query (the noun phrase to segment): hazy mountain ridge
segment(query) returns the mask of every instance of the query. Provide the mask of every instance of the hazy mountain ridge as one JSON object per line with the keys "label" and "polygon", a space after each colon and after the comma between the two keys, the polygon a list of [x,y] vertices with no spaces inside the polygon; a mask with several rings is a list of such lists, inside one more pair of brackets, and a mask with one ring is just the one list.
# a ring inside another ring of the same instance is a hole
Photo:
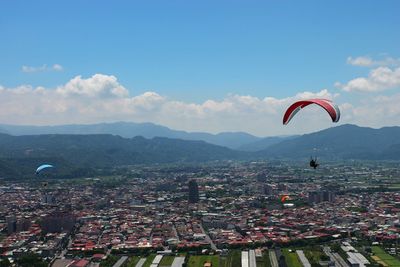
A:
{"label": "hazy mountain ridge", "polygon": [[387,127],[376,129],[347,124],[327,129],[317,132],[303,135],[293,139],[284,141],[280,143],[273,145],[266,149],[257,153],[264,157],[279,157],[286,158],[309,157],[312,155],[332,159],[375,159],[400,160],[400,127]]}
{"label": "hazy mountain ridge", "polygon": [[167,127],[150,123],[116,122],[114,123],[105,123],[82,125],[77,124],[69,125],[45,126],[34,126],[12,125],[0,124],[0,132],[16,136],[25,135],[59,134],[77,134],[81,135],[92,134],[107,134],[118,135],[125,138],[130,138],[138,136],[142,136],[146,138],[162,137],[186,140],[197,140],[204,141],[208,143],[227,147],[232,149],[236,149],[242,146],[261,140],[262,138],[254,136],[250,134],[242,132],[224,132],[216,134],[212,134],[203,132],[190,132],[174,130]]}
{"label": "hazy mountain ridge", "polygon": [[62,134],[13,136],[6,134],[0,134],[0,177],[28,176],[32,174],[35,167],[44,162],[53,163],[60,166],[59,169],[64,177],[88,175],[98,168],[104,169],[127,165],[139,164],[199,162],[204,162],[218,160],[266,160],[275,158],[290,159],[306,159],[312,155],[324,160],[341,160],[345,159],[374,160],[400,160],[400,127],[388,127],[376,129],[351,125],[342,125],[310,134],[284,139],[278,143],[272,144],[266,149],[255,152],[249,152],[234,150],[200,141],[195,141],[156,137],[149,139],[143,137],[125,138],[119,136],[106,134],[80,135],[68,135]]}
{"label": "hazy mountain ridge", "polygon": [[242,145],[236,149],[242,151],[254,152],[264,150],[273,145],[283,142],[287,140],[290,140],[298,137],[298,135],[294,136],[286,136],[266,137],[254,142]]}
{"label": "hazy mountain ridge", "polygon": [[[78,168],[104,168],[127,165],[138,164],[185,162],[203,162],[216,160],[233,159],[244,159],[247,155],[243,152],[233,151],[231,149],[206,143],[203,141],[193,141],[174,139],[156,137],[152,139],[147,139],[142,137],[126,138],[110,135],[41,135],[13,136],[2,134],[0,136],[0,161],[7,162],[23,162],[35,160],[35,166],[45,162],[53,163],[55,161],[64,162],[63,165]],[[6,175],[1,169],[0,176]],[[28,171],[32,172],[33,168]]]}

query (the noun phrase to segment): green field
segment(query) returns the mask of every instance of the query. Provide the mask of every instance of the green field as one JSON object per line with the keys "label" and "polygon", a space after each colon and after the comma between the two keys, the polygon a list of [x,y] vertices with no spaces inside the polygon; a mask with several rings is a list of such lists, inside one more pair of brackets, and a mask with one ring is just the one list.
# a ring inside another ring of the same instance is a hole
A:
{"label": "green field", "polygon": [[144,262],[143,267],[150,267],[150,266],[154,259],[156,255],[155,254],[151,254],[151,255],[147,257],[145,263]]}
{"label": "green field", "polygon": [[271,265],[268,251],[266,252],[264,252],[262,258],[257,258],[257,263],[256,261],[257,267],[271,267]]}
{"label": "green field", "polygon": [[398,183],[394,183],[396,184],[391,184],[387,187],[389,188],[398,189],[400,189],[400,184]]}
{"label": "green field", "polygon": [[313,247],[314,248],[304,248],[303,250],[307,259],[308,259],[311,264],[319,264],[320,259],[321,261],[321,256],[324,255],[326,255],[319,249],[321,248],[317,248]]}
{"label": "green field", "polygon": [[171,266],[174,260],[175,256],[164,256],[161,261],[159,265],[162,266]]}
{"label": "green field", "polygon": [[101,261],[100,263],[100,267],[110,267],[114,265],[119,259],[121,257],[113,255],[109,255],[106,259]]}
{"label": "green field", "polygon": [[220,262],[220,267],[230,267],[228,264],[228,258],[226,257],[221,257],[219,258]]}
{"label": "green field", "polygon": [[241,267],[241,251],[239,250],[233,250],[229,252],[227,259],[225,262],[225,266],[220,266],[223,267]]}
{"label": "green field", "polygon": [[382,248],[377,246],[373,246],[372,248],[372,252],[375,254],[373,255],[378,257],[385,263],[389,266],[400,266],[400,260],[392,256],[385,252]]}
{"label": "green field", "polygon": [[133,256],[129,258],[126,266],[129,267],[135,267],[137,262],[139,261],[140,257],[137,256]]}
{"label": "green field", "polygon": [[284,249],[282,250],[284,257],[285,255],[285,260],[288,266],[293,267],[301,267],[303,266],[300,261],[295,251],[296,250],[291,250],[294,252],[289,252],[289,249]]}
{"label": "green field", "polygon": [[[241,250],[231,250],[227,256],[225,257],[220,257],[220,267],[241,267]],[[256,261],[257,267],[271,267],[271,266],[268,253],[264,253],[262,257],[256,258]]]}
{"label": "green field", "polygon": [[209,256],[203,255],[205,256],[190,256],[189,261],[188,267],[203,267],[203,264],[208,261],[210,261],[211,262],[213,267],[219,267],[219,256]]}

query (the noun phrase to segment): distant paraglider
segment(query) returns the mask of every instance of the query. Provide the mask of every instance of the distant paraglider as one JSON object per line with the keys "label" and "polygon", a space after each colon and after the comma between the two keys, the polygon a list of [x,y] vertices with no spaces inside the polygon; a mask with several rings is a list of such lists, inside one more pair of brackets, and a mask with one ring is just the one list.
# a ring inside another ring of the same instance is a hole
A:
{"label": "distant paraglider", "polygon": [[48,204],[49,202],[49,196],[47,190],[48,182],[46,177],[47,177],[46,169],[53,169],[54,167],[53,165],[49,164],[43,164],[36,168],[36,170],[35,173],[37,177],[43,177],[41,178],[46,180],[42,182],[42,203],[44,204]]}
{"label": "distant paraglider", "polygon": [[282,198],[280,199],[282,203],[287,202],[285,201],[290,200],[290,197],[288,195],[284,195],[280,197]]}
{"label": "distant paraglider", "polygon": [[318,105],[327,111],[330,116],[332,120],[332,122],[338,122],[340,118],[340,111],[337,105],[332,102],[332,101],[325,99],[312,99],[308,100],[301,100],[294,103],[287,109],[284,115],[283,120],[283,125],[287,125],[290,121],[296,114],[298,112],[305,107],[309,105],[314,104]]}
{"label": "distant paraglider", "polygon": [[35,172],[37,175],[41,173],[42,170],[49,168],[54,168],[54,166],[49,164],[43,164],[41,165],[37,168]]}

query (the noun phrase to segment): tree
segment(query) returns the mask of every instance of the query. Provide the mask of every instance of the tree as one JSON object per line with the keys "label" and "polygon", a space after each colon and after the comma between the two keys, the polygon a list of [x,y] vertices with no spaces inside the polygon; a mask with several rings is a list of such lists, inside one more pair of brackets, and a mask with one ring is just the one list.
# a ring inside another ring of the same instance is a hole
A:
{"label": "tree", "polygon": [[7,259],[9,258],[3,258],[5,259],[0,259],[0,267],[7,267],[11,266],[11,264],[9,260]]}
{"label": "tree", "polygon": [[324,261],[329,261],[330,260],[329,256],[322,254],[320,257],[321,260]]}
{"label": "tree", "polygon": [[48,265],[46,262],[41,259],[38,255],[31,253],[23,256],[16,260],[18,266],[25,267],[47,267]]}

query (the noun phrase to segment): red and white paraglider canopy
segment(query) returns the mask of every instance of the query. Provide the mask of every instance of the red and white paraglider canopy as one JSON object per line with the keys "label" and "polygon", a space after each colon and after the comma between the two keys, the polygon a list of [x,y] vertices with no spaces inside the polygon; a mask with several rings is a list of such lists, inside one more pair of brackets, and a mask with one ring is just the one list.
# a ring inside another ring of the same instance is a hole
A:
{"label": "red and white paraglider canopy", "polygon": [[294,103],[287,109],[284,115],[283,120],[283,125],[287,125],[297,112],[308,105],[315,104],[320,106],[326,110],[330,116],[332,120],[332,122],[338,122],[340,118],[340,111],[337,105],[335,105],[332,101],[325,99],[310,99],[308,100],[301,100]]}

